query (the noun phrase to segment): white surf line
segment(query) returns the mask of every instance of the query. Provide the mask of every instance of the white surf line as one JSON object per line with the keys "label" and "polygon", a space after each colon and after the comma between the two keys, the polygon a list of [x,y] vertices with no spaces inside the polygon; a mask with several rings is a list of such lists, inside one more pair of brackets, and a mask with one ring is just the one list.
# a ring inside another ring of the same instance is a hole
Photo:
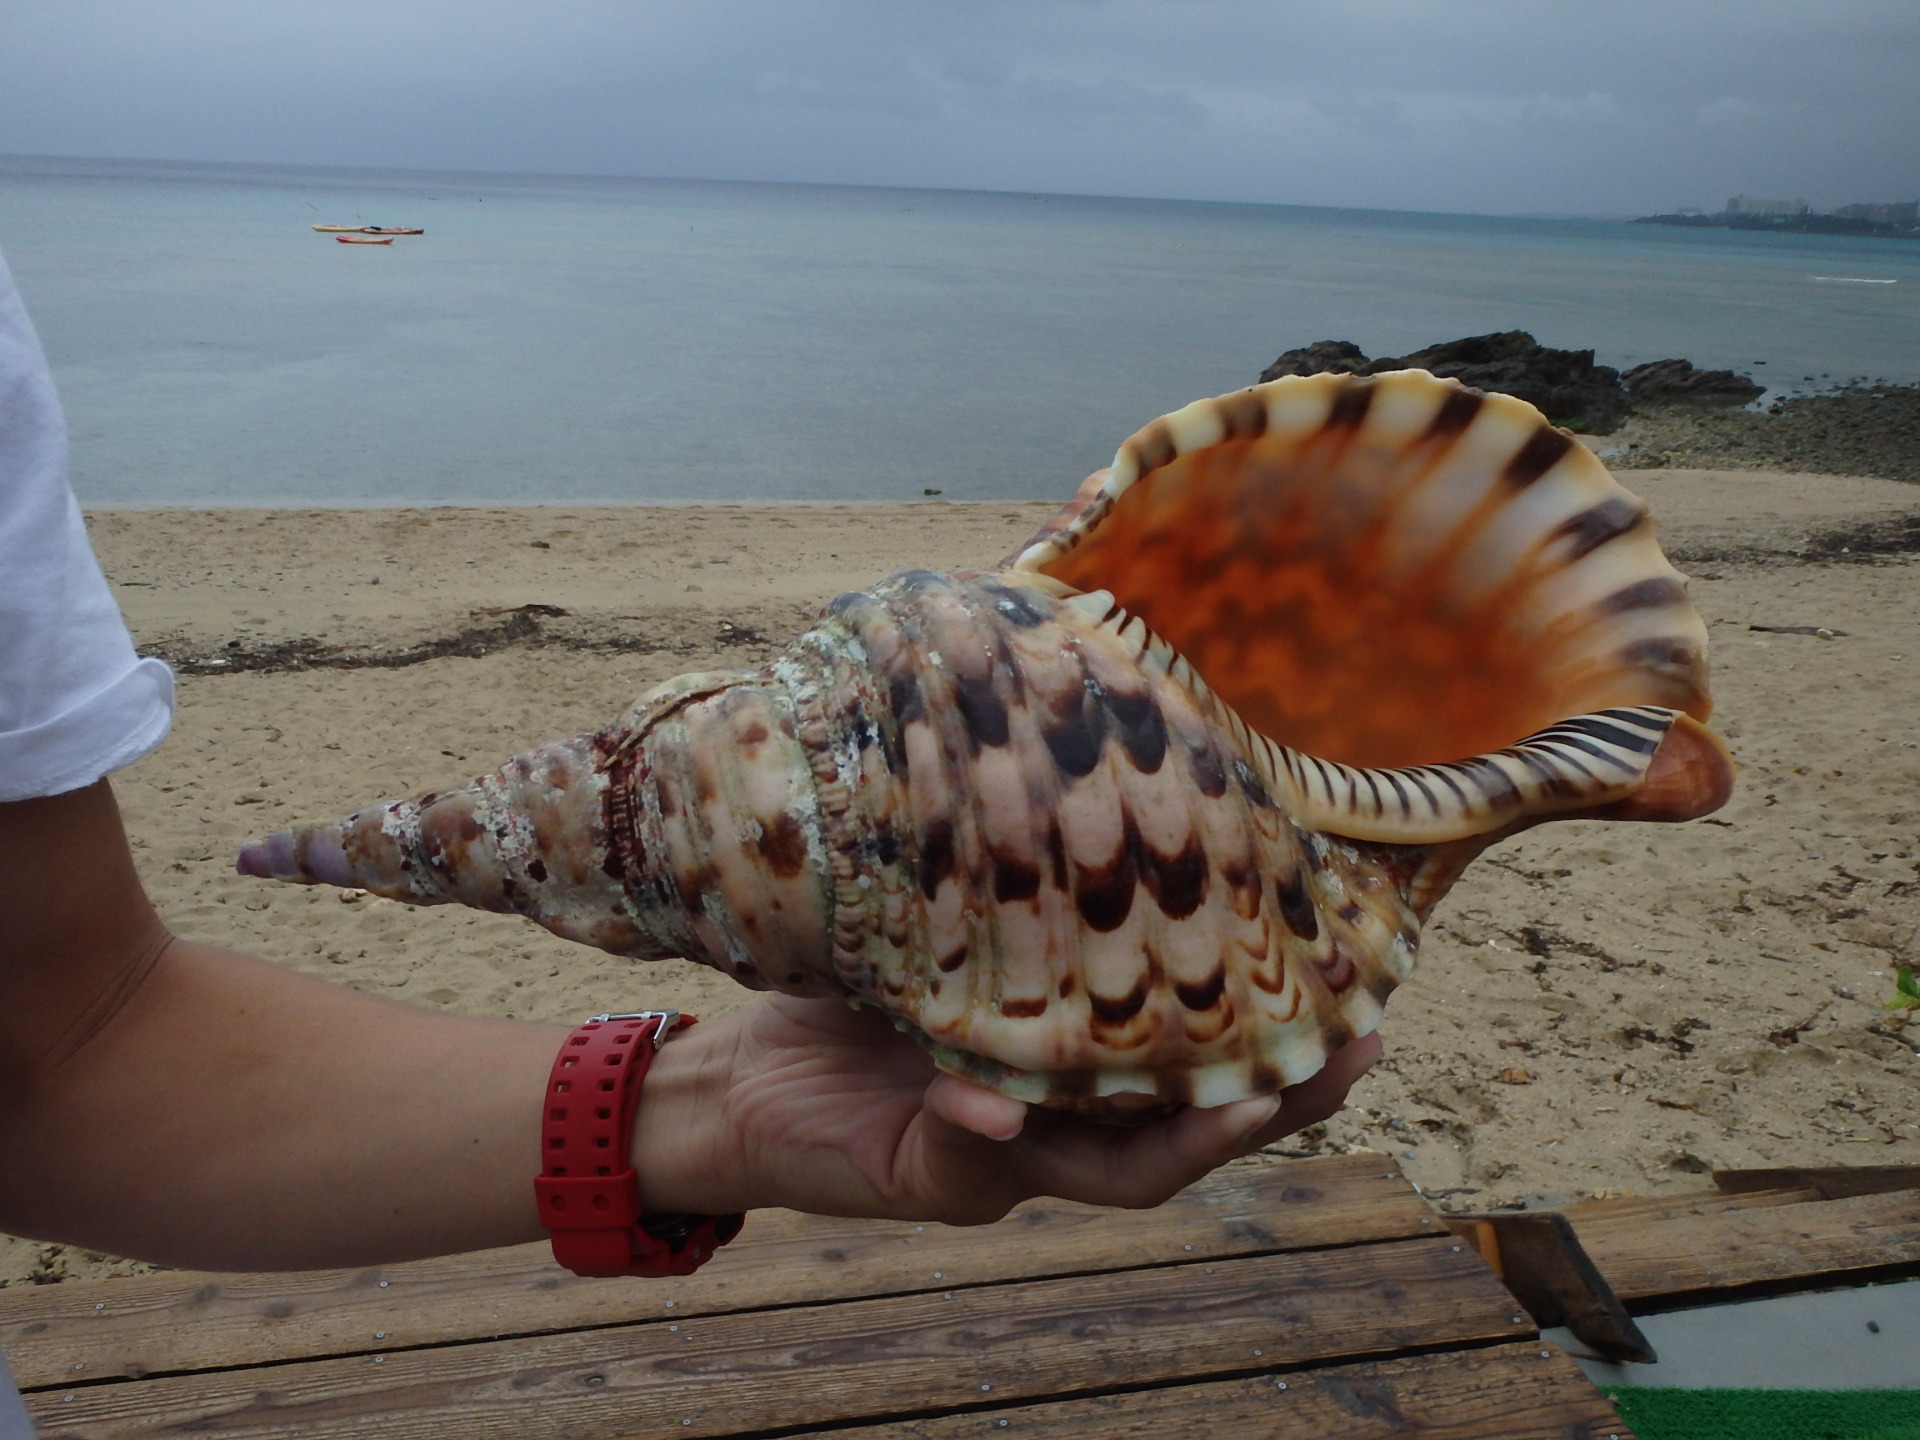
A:
{"label": "white surf line", "polygon": [[1872,285],[1892,285],[1898,282],[1894,278],[1840,277],[1815,275],[1807,277],[1814,283]]}

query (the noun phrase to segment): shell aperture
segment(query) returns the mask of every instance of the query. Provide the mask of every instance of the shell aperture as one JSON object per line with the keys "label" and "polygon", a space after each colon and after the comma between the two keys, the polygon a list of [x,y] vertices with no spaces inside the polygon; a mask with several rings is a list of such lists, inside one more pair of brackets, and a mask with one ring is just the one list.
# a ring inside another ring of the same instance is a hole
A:
{"label": "shell aperture", "polygon": [[1019,1098],[1113,1117],[1266,1093],[1311,1076],[1336,1046],[1375,1027],[1387,996],[1411,971],[1421,921],[1476,852],[1554,814],[1680,820],[1718,808],[1732,784],[1726,752],[1706,729],[1705,632],[1638,503],[1584,450],[1520,402],[1401,372],[1291,378],[1186,407],[1134,435],[1032,543],[995,572],[907,572],[828,605],[815,626],[762,671],[688,675],[655,690],[603,731],[537,748],[469,784],[272,836],[242,852],[242,872],[522,913],[561,935],[641,959],[684,954],[754,987],[848,996],[909,1025],[942,1066]]}

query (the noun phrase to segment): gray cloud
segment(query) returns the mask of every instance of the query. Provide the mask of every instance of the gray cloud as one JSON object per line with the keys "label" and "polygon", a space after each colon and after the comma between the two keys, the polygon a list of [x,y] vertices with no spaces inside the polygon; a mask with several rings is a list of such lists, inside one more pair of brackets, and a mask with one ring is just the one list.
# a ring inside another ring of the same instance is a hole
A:
{"label": "gray cloud", "polygon": [[260,5],[256,0],[19,0],[0,11],[0,150],[39,153],[971,187],[1494,212],[1624,213],[1719,202],[1732,192],[1805,196],[1821,204],[1920,193],[1920,11],[1910,0],[1663,0],[1353,0],[1336,6],[1287,0],[825,0],[799,5],[761,0],[354,0]]}

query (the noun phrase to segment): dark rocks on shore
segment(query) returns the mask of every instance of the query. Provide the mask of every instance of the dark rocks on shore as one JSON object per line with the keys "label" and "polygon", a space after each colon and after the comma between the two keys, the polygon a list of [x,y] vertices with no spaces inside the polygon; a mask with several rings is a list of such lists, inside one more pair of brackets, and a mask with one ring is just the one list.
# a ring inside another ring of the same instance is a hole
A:
{"label": "dark rocks on shore", "polygon": [[1762,385],[1737,372],[1700,370],[1684,359],[1659,360],[1620,371],[1593,363],[1593,352],[1556,350],[1541,346],[1525,331],[1511,331],[1437,344],[1404,356],[1371,359],[1352,341],[1324,340],[1283,353],[1259,376],[1261,383],[1285,376],[1327,373],[1369,375],[1402,368],[1423,368],[1485,391],[1512,394],[1540,408],[1552,422],[1590,434],[1622,434],[1607,458],[1626,468],[1681,466],[1700,468],[1754,468],[1865,475],[1920,483],[1920,386],[1858,381],[1831,392],[1779,399],[1762,412],[1745,407],[1765,393]]}
{"label": "dark rocks on shore", "polygon": [[1636,402],[1701,404],[1723,406],[1739,406],[1749,404],[1765,393],[1765,387],[1746,376],[1727,370],[1700,370],[1684,359],[1670,359],[1645,363],[1625,371],[1621,378],[1627,392]]}
{"label": "dark rocks on shore", "polygon": [[1368,359],[1358,346],[1346,341],[1322,341],[1284,353],[1259,376],[1262,382],[1288,375],[1323,373],[1375,374],[1397,369],[1420,368],[1482,390],[1513,395],[1535,405],[1554,423],[1591,434],[1611,434],[1627,415],[1632,401],[1617,369],[1595,364],[1592,350],[1572,351],[1543,347],[1525,331],[1508,331],[1440,343],[1403,356]]}
{"label": "dark rocks on shore", "polygon": [[1455,378],[1472,387],[1513,395],[1534,404],[1554,423],[1595,435],[1613,432],[1630,409],[1618,370],[1595,364],[1593,350],[1569,351],[1540,346],[1527,331],[1511,331],[1442,343],[1381,364],[1382,368],[1417,368]]}
{"label": "dark rocks on shore", "polygon": [[1259,384],[1286,376],[1302,376],[1322,373],[1359,374],[1371,373],[1372,363],[1358,346],[1349,341],[1321,340],[1304,347],[1286,351],[1260,374]]}

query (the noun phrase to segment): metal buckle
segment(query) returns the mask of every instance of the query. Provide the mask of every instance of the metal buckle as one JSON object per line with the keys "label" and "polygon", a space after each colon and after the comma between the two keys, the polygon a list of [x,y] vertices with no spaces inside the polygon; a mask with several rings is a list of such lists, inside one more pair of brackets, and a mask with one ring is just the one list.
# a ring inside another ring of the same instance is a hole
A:
{"label": "metal buckle", "polygon": [[657,1052],[681,1016],[681,1011],[657,1011],[606,1013],[593,1016],[583,1023],[602,1023],[632,1020],[653,1020],[658,1022],[651,1037],[651,1044]]}

